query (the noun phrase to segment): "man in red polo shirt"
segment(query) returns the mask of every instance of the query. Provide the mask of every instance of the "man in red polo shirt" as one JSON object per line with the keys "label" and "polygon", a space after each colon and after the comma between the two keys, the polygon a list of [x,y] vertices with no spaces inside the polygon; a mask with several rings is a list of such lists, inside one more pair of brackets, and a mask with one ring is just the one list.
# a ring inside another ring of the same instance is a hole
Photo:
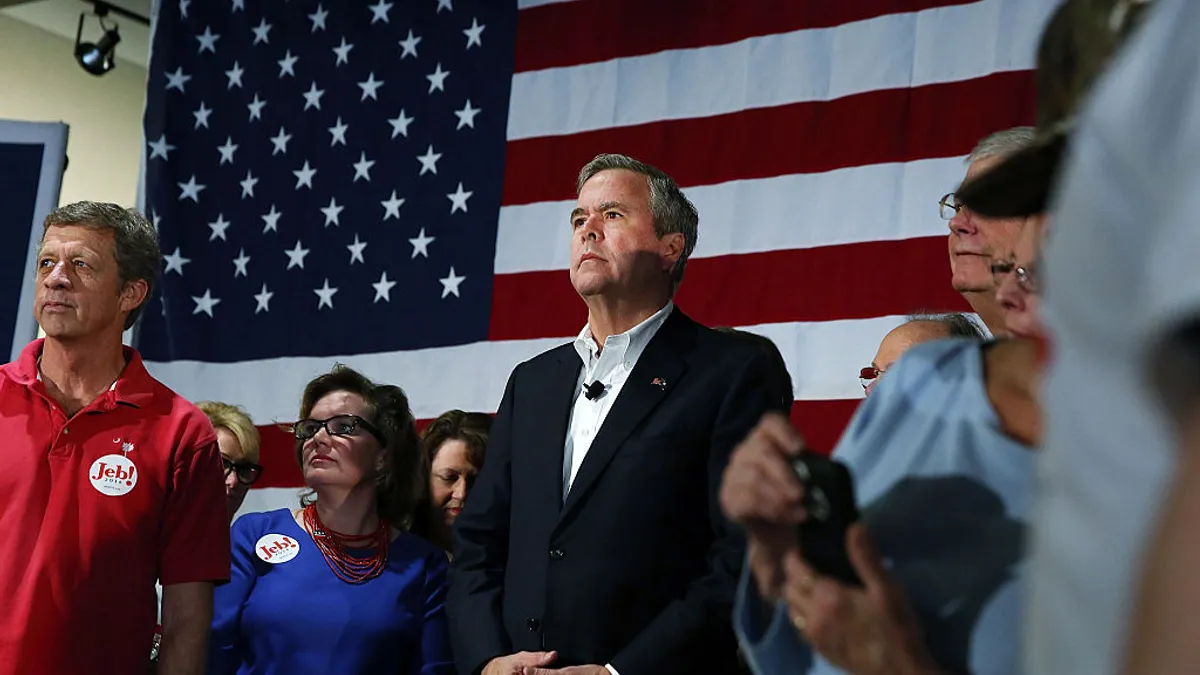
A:
{"label": "man in red polo shirt", "polygon": [[229,579],[230,557],[222,471],[215,434],[202,412],[148,375],[137,352],[122,345],[122,331],[134,323],[153,286],[162,262],[156,232],[141,214],[109,204],[82,202],[62,207],[47,217],[37,260],[36,318],[48,337],[28,344],[17,361],[0,367],[0,521],[4,540],[0,547],[0,673],[126,675],[147,671],[156,618],[156,579],[163,583],[163,632],[158,672],[162,675],[203,673],[214,583]]}

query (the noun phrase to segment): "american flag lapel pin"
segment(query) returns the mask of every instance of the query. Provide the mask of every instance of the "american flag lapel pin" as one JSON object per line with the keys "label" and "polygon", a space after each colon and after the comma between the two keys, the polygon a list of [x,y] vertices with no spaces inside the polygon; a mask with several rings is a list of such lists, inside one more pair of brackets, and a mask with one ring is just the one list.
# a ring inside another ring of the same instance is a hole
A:
{"label": "american flag lapel pin", "polygon": [[667,386],[667,383],[665,379],[658,377],[654,377],[651,384],[658,387],[663,390],[665,390]]}

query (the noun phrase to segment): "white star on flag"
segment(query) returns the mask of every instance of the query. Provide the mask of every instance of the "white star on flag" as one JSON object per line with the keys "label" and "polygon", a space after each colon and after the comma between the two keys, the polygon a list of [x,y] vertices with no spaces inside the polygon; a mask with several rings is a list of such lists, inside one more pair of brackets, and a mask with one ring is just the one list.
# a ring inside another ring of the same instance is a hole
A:
{"label": "white star on flag", "polygon": [[269,311],[269,303],[274,294],[273,292],[269,291],[265,283],[264,283],[260,292],[254,296],[256,303],[255,313],[257,314],[261,311]]}
{"label": "white star on flag", "polygon": [[263,231],[264,234],[269,231],[278,231],[278,221],[282,214],[283,213],[277,211],[275,205],[272,205],[269,212],[261,217],[265,223]]}
{"label": "white star on flag", "polygon": [[385,210],[384,221],[392,217],[399,219],[399,207],[406,201],[402,198],[398,198],[395,190],[393,190],[389,199],[381,202],[381,204]]}
{"label": "white star on flag", "polygon": [[459,291],[459,287],[466,277],[464,276],[456,276],[455,271],[453,266],[451,266],[448,276],[439,280],[443,286],[442,299],[453,293],[456,297],[461,297]]}
{"label": "white star on flag", "polygon": [[232,261],[235,266],[235,278],[238,276],[248,276],[247,266],[251,259],[250,257],[245,254],[244,248],[239,248],[239,256]]}
{"label": "white star on flag", "polygon": [[452,214],[461,209],[464,213],[468,211],[467,204],[467,200],[474,194],[470,191],[464,191],[463,185],[460,181],[455,192],[447,194],[448,199],[452,202],[450,213]]}
{"label": "white star on flag", "polygon": [[345,207],[337,204],[334,198],[331,197],[330,204],[326,207],[319,208],[320,210],[325,216],[325,228],[332,224],[336,226],[340,226],[339,217]]}
{"label": "white star on flag", "polygon": [[422,38],[414,35],[413,31],[409,29],[406,39],[399,42],[402,49],[401,59],[411,55],[412,57],[417,58],[417,46]]}
{"label": "white star on flag", "polygon": [[369,182],[371,180],[369,172],[376,162],[372,160],[368,160],[365,155],[365,151],[360,154],[360,160],[353,165],[355,172],[353,182],[357,182],[361,178],[362,178]]}
{"label": "white star on flag", "polygon": [[159,158],[166,160],[168,159],[168,153],[176,148],[176,146],[168,144],[166,140],[165,134],[162,134],[157,141],[152,141],[147,144],[151,150],[150,159]]}
{"label": "white star on flag", "polygon": [[258,26],[252,29],[255,36],[253,43],[255,45],[260,43],[269,44],[269,32],[273,26],[272,24],[268,24],[264,18]]}
{"label": "white star on flag", "polygon": [[336,56],[335,66],[339,66],[343,63],[348,63],[348,55],[350,51],[354,46],[352,43],[347,43],[344,37],[343,37],[339,46],[340,47],[332,48]]}
{"label": "white star on flag", "polygon": [[288,257],[289,261],[286,269],[291,269],[296,266],[304,270],[304,260],[310,251],[302,247],[301,243],[298,239],[293,250],[284,250]]}
{"label": "white star on flag", "polygon": [[234,159],[234,154],[239,146],[232,143],[232,138],[228,136],[225,144],[217,148],[221,156],[219,163],[220,166],[226,163],[233,163]]}
{"label": "white star on flag", "polygon": [[428,258],[428,246],[437,238],[427,236],[424,228],[422,228],[419,233],[417,238],[408,239],[413,247],[411,258],[415,259],[419,255]]}
{"label": "white star on flag", "polygon": [[485,26],[479,25],[476,18],[473,18],[471,27],[462,31],[467,37],[467,42],[466,49],[470,49],[474,45],[482,47],[481,36]]}
{"label": "white star on flag", "polygon": [[199,41],[198,53],[202,53],[207,50],[215,54],[215,43],[220,37],[220,35],[213,34],[210,27],[206,26],[204,33],[195,37]]}
{"label": "white star on flag", "polygon": [[294,189],[298,189],[302,186],[312,188],[312,179],[318,170],[310,167],[310,163],[306,160],[302,168],[292,173],[298,178]]}
{"label": "white star on flag", "polygon": [[364,101],[368,98],[378,100],[377,95],[377,91],[385,82],[381,80],[375,80],[374,73],[370,72],[367,80],[362,82],[357,83],[362,91],[362,96],[360,101]]}
{"label": "white star on flag", "polygon": [[284,128],[281,126],[278,134],[270,139],[274,147],[272,152],[272,156],[281,153],[287,154],[287,143],[291,140],[292,136],[286,133]]}
{"label": "white star on flag", "polygon": [[339,143],[346,146],[346,139],[345,135],[348,129],[348,125],[344,123],[339,115],[334,126],[327,129],[331,133],[332,137],[330,144],[330,148]]}
{"label": "white star on flag", "polygon": [[424,175],[427,171],[437,175],[437,161],[443,156],[439,153],[434,153],[432,145],[429,145],[426,154],[422,156],[418,156],[417,159],[422,165],[419,175]]}
{"label": "white star on flag", "polygon": [[435,90],[445,91],[444,86],[445,79],[447,78],[451,71],[443,71],[440,62],[437,63],[435,71],[429,75],[426,76],[430,83],[428,93],[431,93]]}
{"label": "white star on flag", "polygon": [[235,61],[232,69],[225,71],[225,74],[228,79],[227,89],[231,89],[235,86],[240,88],[243,87],[242,77],[246,71],[240,67],[239,62]]}
{"label": "white star on flag", "polygon": [[231,224],[231,222],[224,219],[222,214],[218,214],[217,220],[209,223],[208,224],[211,230],[209,241],[213,241],[219,238],[227,241],[225,232]]}
{"label": "white star on flag", "polygon": [[408,136],[408,127],[415,118],[406,116],[405,110],[402,109],[397,117],[388,119],[392,127],[392,139],[394,139],[399,135]]}
{"label": "white star on flag", "polygon": [[396,284],[396,282],[388,280],[386,270],[381,273],[380,281],[372,284],[376,292],[373,302],[378,302],[382,299],[386,302],[390,302],[390,291]]}
{"label": "white star on flag", "polygon": [[439,15],[443,8],[449,11],[453,11],[451,0],[438,0],[437,12]]}
{"label": "white star on flag", "polygon": [[191,296],[196,305],[193,311],[193,315],[201,313],[204,313],[213,318],[213,307],[222,301],[218,298],[211,297],[211,291],[207,288],[203,296]]}
{"label": "white star on flag", "polygon": [[249,120],[261,119],[262,110],[268,102],[260,100],[258,94],[255,93],[253,101],[247,106],[249,110]]}
{"label": "white star on flag", "polygon": [[350,252],[350,263],[351,265],[357,262],[366,263],[362,253],[367,245],[367,242],[361,242],[357,234],[355,234],[353,243],[347,246],[347,247]]}
{"label": "white star on flag", "polygon": [[164,276],[174,271],[181,276],[183,275],[183,265],[189,263],[191,259],[183,257],[179,247],[176,247],[173,253],[163,256],[166,266]]}
{"label": "white star on flag", "polygon": [[456,130],[468,126],[474,129],[474,118],[482,110],[478,108],[472,108],[470,100],[468,98],[462,110],[453,111],[459,120]]}
{"label": "white star on flag", "polygon": [[336,288],[330,288],[328,278],[326,278],[323,283],[323,287],[319,289],[313,289],[314,293],[318,296],[319,300],[317,308],[319,309],[326,306],[333,310],[333,296],[339,290]]}
{"label": "white star on flag", "polygon": [[312,23],[312,33],[316,33],[318,29],[322,30],[326,30],[326,20],[328,16],[328,11],[323,8],[323,5],[319,4],[315,13],[307,15]]}
{"label": "white star on flag", "polygon": [[288,49],[283,59],[277,61],[280,68],[279,78],[282,78],[285,74],[288,75],[295,76],[294,67],[300,57],[293,55]]}
{"label": "white star on flag", "polygon": [[174,73],[165,73],[168,82],[165,88],[169,90],[173,88],[183,93],[185,92],[185,85],[193,77],[184,73],[181,66]]}
{"label": "white star on flag", "polygon": [[302,95],[304,96],[305,102],[304,110],[308,110],[311,107],[321,110],[321,98],[325,92],[323,89],[318,90],[315,81],[311,85],[310,90]]}
{"label": "white star on flag", "polygon": [[239,183],[242,189],[242,198],[253,197],[254,195],[254,188],[260,179],[254,177],[248,169],[246,178]]}
{"label": "white star on flag", "polygon": [[374,5],[369,5],[368,8],[373,14],[371,24],[381,21],[385,23],[390,23],[388,15],[394,3],[380,1]]}
{"label": "white star on flag", "polygon": [[198,204],[199,193],[207,187],[201,184],[197,184],[194,173],[186,183],[176,183],[181,191],[179,200],[189,199]]}

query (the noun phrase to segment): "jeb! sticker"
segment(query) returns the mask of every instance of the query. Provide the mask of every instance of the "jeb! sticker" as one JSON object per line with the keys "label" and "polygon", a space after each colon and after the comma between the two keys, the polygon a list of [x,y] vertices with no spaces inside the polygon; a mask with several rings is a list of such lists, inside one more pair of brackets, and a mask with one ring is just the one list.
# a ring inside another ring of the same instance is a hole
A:
{"label": "jeb! sticker", "polygon": [[292,560],[299,552],[299,542],[294,538],[280,534],[266,534],[258,539],[255,545],[255,552],[260,559],[271,564],[279,564]]}
{"label": "jeb! sticker", "polygon": [[137,485],[138,473],[136,466],[126,456],[115,454],[110,454],[101,457],[92,464],[88,473],[89,480],[95,489],[103,494],[111,496],[120,496],[129,493]]}

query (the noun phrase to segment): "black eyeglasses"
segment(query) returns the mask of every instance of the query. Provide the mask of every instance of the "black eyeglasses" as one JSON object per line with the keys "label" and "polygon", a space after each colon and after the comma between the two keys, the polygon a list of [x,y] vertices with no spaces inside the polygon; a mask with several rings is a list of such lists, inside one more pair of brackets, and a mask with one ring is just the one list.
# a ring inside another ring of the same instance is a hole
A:
{"label": "black eyeglasses", "polygon": [[377,439],[381,445],[387,446],[387,441],[379,429],[364,419],[355,415],[346,414],[334,416],[325,420],[309,419],[300,420],[292,427],[297,440],[305,441],[312,438],[323,428],[331,435],[338,436],[353,436],[356,430],[360,426]]}
{"label": "black eyeglasses", "polygon": [[244,462],[235,463],[222,455],[222,461],[224,470],[224,474],[227,478],[231,472],[236,472],[238,482],[248,486],[254,484],[260,477],[263,471],[263,467],[254,463]]}
{"label": "black eyeglasses", "polygon": [[955,193],[951,192],[943,196],[939,201],[939,214],[942,219],[948,221],[953,219],[963,207],[957,203]]}

